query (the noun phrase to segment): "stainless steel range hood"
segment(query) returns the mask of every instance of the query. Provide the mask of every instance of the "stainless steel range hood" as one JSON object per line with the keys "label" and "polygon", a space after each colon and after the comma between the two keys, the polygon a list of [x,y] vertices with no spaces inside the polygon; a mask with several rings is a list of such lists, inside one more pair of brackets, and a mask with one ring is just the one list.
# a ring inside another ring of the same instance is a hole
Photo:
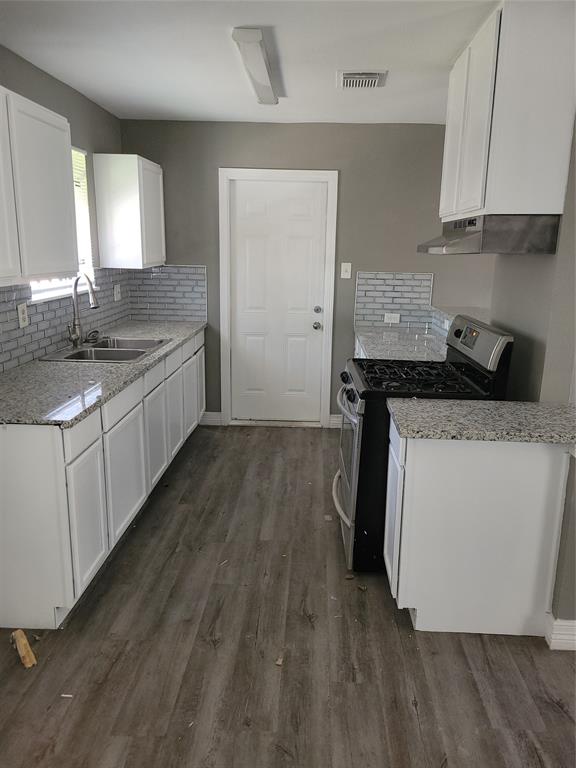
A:
{"label": "stainless steel range hood", "polygon": [[508,215],[494,214],[457,220],[444,223],[442,236],[433,239],[418,246],[417,251],[432,254],[480,254],[485,253],[508,254],[554,254],[556,250],[560,219],[560,215]]}

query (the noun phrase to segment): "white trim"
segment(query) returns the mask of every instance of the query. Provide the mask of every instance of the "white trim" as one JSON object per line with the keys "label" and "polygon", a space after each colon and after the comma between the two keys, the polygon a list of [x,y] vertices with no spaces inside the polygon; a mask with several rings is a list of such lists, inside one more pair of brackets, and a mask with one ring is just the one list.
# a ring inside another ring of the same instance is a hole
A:
{"label": "white trim", "polygon": [[548,614],[546,622],[545,637],[548,644],[551,650],[561,650],[576,651],[576,620],[571,620],[555,619],[552,614]]}
{"label": "white trim", "polygon": [[288,170],[261,169],[219,168],[219,226],[220,248],[220,324],[222,424],[231,424],[230,305],[231,254],[230,233],[230,183],[237,180],[323,182],[327,185],[326,237],[325,248],[324,303],[324,325],[322,359],[320,417],[320,426],[330,427],[330,398],[332,357],[333,311],[335,280],[337,203],[338,183],[338,171]]}
{"label": "white trim", "polygon": [[338,413],[339,414],[330,414],[329,423],[329,428],[333,428],[340,429],[342,424],[342,414]]}
{"label": "white trim", "polygon": [[214,426],[218,426],[222,425],[222,416],[220,412],[211,412],[205,411],[201,417],[200,421],[200,425]]}

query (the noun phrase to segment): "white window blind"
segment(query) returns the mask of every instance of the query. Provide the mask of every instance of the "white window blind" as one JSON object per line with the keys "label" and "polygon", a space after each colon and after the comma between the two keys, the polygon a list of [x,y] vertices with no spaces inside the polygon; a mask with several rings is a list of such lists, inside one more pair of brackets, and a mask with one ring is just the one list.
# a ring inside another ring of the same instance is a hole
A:
{"label": "white window blind", "polygon": [[[87,273],[93,280],[94,277],[92,244],[91,239],[86,160],[86,153],[77,149],[72,149],[72,160],[77,237],[78,262],[79,272]],[[57,278],[39,281],[31,281],[32,300],[39,301],[70,295],[75,278]]]}

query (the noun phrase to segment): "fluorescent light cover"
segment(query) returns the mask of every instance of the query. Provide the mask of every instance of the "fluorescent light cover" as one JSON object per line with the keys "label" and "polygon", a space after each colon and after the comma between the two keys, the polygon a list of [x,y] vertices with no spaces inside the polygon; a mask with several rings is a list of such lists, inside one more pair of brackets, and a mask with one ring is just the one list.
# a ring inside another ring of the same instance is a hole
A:
{"label": "fluorescent light cover", "polygon": [[233,28],[232,37],[238,47],[248,76],[257,98],[258,103],[270,105],[278,104],[278,98],[274,92],[271,84],[269,64],[263,41],[262,29],[257,28]]}

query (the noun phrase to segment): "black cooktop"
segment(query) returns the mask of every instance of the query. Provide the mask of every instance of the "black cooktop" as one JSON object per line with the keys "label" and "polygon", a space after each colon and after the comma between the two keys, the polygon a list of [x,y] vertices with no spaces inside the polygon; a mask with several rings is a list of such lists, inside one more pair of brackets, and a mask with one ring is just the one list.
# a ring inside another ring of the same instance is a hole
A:
{"label": "black cooktop", "polygon": [[478,397],[479,389],[457,371],[453,365],[447,362],[437,362],[367,359],[353,359],[351,371],[359,397],[406,396],[454,397],[459,398]]}

